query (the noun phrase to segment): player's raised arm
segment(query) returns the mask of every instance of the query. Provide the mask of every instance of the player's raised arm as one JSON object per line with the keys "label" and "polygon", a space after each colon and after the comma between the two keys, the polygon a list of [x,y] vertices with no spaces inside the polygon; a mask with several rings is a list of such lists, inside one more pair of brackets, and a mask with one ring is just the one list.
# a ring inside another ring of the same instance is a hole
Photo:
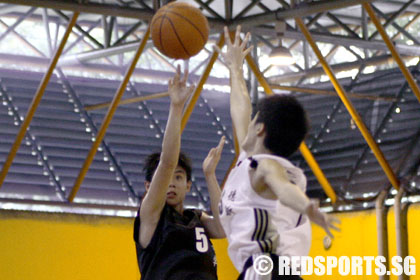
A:
{"label": "player's raised arm", "polygon": [[333,229],[339,231],[339,228],[333,224],[335,223],[339,223],[339,220],[320,211],[317,205],[313,202],[311,202],[304,192],[296,185],[290,182],[285,169],[277,161],[270,159],[264,159],[259,162],[256,172],[252,179],[257,188],[263,184],[267,186],[276,197],[283,204],[302,214],[306,214],[310,220],[323,228],[329,236],[333,237],[333,236],[330,230]]}
{"label": "player's raised arm", "polygon": [[219,184],[217,180],[215,171],[221,156],[225,140],[225,136],[221,137],[221,138],[217,147],[211,149],[208,154],[202,165],[209,193],[211,205],[212,217],[203,213],[201,219],[211,239],[212,238],[225,238],[225,233],[222,226],[220,222],[218,204],[220,200],[221,190]]}
{"label": "player's raised arm", "polygon": [[243,75],[243,67],[244,59],[248,53],[252,50],[252,47],[246,48],[248,42],[250,37],[250,33],[247,33],[244,40],[241,43],[240,32],[241,29],[239,25],[236,30],[234,42],[231,41],[227,27],[224,28],[226,45],[227,47],[226,52],[222,52],[216,45],[215,49],[220,53],[230,72],[230,83],[231,87],[230,104],[230,111],[233,125],[233,129],[240,145],[247,134],[249,124],[251,120],[252,107],[247,87]]}
{"label": "player's raised arm", "polygon": [[150,183],[149,188],[140,208],[140,218],[142,222],[140,229],[140,243],[144,248],[149,243],[160,217],[161,212],[166,202],[166,194],[174,172],[177,166],[180,151],[181,133],[181,122],[183,110],[185,104],[193,90],[193,87],[187,87],[186,83],[188,76],[187,70],[182,79],[179,65],[175,77],[169,81],[168,90],[171,102],[170,103],[169,114],[162,145],[162,150],[158,166]]}

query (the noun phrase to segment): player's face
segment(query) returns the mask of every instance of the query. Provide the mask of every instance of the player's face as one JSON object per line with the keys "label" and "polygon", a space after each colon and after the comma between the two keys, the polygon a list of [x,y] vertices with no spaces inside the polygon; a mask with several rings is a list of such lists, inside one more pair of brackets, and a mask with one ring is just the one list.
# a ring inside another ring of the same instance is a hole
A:
{"label": "player's face", "polygon": [[247,134],[243,141],[242,146],[242,147],[245,151],[250,150],[251,150],[253,145],[255,144],[258,132],[258,127],[257,120],[259,112],[254,117],[249,124]]}
{"label": "player's face", "polygon": [[169,205],[174,206],[179,205],[177,204],[183,203],[184,200],[187,192],[190,190],[191,186],[191,181],[187,181],[187,175],[185,171],[182,167],[178,166],[175,170],[174,174],[173,175],[171,183],[169,186],[166,197],[166,201]]}

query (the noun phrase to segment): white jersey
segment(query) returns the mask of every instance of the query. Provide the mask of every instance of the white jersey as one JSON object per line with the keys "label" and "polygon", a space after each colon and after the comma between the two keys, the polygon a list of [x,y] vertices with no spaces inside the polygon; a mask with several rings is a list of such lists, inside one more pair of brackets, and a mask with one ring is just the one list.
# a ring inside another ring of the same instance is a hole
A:
{"label": "white jersey", "polygon": [[235,167],[231,171],[223,189],[219,206],[220,219],[228,240],[228,253],[236,269],[241,273],[247,259],[253,255],[266,252],[284,256],[308,256],[311,242],[311,231],[309,219],[303,215],[282,204],[277,200],[271,200],[263,198],[254,191],[251,185],[249,171],[251,161],[266,158],[274,159],[286,169],[290,181],[298,186],[305,192],[306,188],[306,178],[302,171],[284,158],[267,154],[255,155],[249,159],[244,151],[239,157]]}

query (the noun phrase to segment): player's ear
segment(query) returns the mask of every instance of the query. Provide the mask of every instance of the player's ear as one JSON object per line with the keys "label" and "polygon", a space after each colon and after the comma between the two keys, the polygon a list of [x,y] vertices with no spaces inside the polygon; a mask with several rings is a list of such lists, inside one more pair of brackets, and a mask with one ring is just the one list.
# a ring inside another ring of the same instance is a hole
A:
{"label": "player's ear", "polygon": [[263,135],[265,132],[265,124],[261,122],[257,123],[256,124],[256,134],[259,136]]}
{"label": "player's ear", "polygon": [[150,186],[150,181],[144,181],[144,184],[146,192],[149,190]]}
{"label": "player's ear", "polygon": [[192,181],[190,180],[188,180],[187,183],[187,191],[188,193],[191,189],[192,185]]}

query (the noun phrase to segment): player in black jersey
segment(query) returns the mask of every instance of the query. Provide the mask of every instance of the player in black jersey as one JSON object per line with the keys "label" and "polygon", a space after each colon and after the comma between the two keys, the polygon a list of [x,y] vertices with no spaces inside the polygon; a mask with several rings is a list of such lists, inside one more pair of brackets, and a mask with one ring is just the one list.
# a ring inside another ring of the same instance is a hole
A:
{"label": "player in black jersey", "polygon": [[171,100],[168,120],[162,145],[162,152],[148,157],[145,168],[146,172],[146,179],[145,183],[146,193],[141,204],[134,226],[134,237],[136,245],[139,268],[143,280],[154,280],[217,279],[217,274],[215,254],[209,238],[225,238],[224,232],[218,220],[198,210],[184,210],[183,205],[185,197],[191,186],[191,167],[186,157],[180,154],[181,119],[184,106],[194,87],[187,87],[186,83],[188,75],[187,70],[182,79],[179,65],[173,79],[169,81],[169,95]]}

